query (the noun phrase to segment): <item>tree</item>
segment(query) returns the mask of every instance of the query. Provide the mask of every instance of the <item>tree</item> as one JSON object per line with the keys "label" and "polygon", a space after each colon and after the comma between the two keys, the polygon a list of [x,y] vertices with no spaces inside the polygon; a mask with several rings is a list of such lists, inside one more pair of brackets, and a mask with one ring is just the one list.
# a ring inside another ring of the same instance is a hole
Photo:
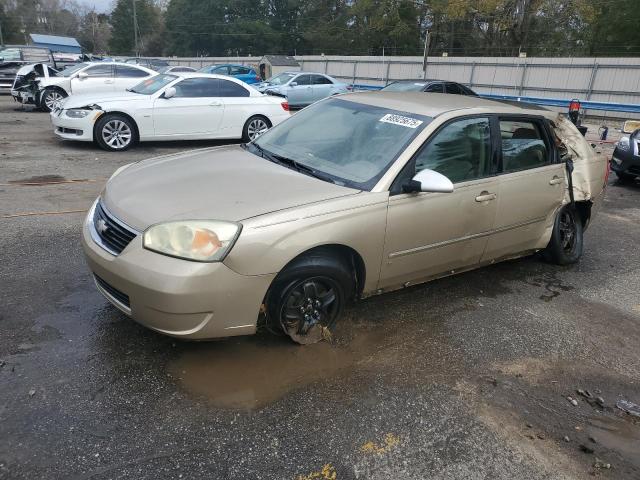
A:
{"label": "tree", "polygon": [[[151,0],[118,0],[111,15],[112,35],[109,43],[110,53],[124,55],[141,53],[156,55],[161,53],[162,48],[156,41],[153,45],[156,50],[145,49],[145,43],[150,44],[152,39],[160,33],[161,23],[161,13]],[[139,52],[136,52],[134,33],[134,22],[133,5],[135,1],[138,30],[138,44]]]}

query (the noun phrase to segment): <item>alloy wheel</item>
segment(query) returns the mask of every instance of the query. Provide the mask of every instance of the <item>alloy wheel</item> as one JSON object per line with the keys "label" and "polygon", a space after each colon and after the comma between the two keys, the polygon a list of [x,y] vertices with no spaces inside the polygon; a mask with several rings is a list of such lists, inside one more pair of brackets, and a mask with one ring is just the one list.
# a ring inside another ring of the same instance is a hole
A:
{"label": "alloy wheel", "polygon": [[61,93],[55,90],[51,90],[46,93],[44,100],[45,105],[50,111],[57,107],[58,105],[64,97]]}
{"label": "alloy wheel", "polygon": [[247,132],[250,140],[254,140],[266,132],[269,128],[269,127],[266,121],[260,118],[256,118],[251,120],[247,128]]}
{"label": "alloy wheel", "polygon": [[335,281],[327,277],[313,277],[295,283],[289,288],[282,304],[282,309],[280,313],[280,320],[283,330],[295,341],[302,344],[315,343],[323,339],[334,325],[340,310],[342,299]]}
{"label": "alloy wheel", "polygon": [[559,221],[560,240],[561,246],[564,251],[569,252],[574,249],[576,240],[576,225],[573,213],[569,211],[565,211],[561,213]]}
{"label": "alloy wheel", "polygon": [[126,123],[121,120],[114,119],[109,121],[103,126],[101,134],[104,141],[108,146],[114,149],[124,149],[129,145],[132,139],[132,132],[130,127]]}

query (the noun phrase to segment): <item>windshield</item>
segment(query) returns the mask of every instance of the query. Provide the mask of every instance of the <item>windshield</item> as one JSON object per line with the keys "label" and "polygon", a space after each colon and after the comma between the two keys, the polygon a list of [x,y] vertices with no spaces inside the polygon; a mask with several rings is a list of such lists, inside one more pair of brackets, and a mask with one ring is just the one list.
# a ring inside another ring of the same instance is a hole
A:
{"label": "windshield", "polygon": [[89,65],[88,63],[81,63],[79,64],[67,67],[63,70],[60,74],[65,77],[68,77],[72,75],[81,69]]}
{"label": "windshield", "polygon": [[20,50],[16,48],[6,48],[1,50],[0,51],[0,60],[1,58],[4,62],[17,60],[17,61],[21,60],[21,57]]}
{"label": "windshield", "polygon": [[270,78],[265,81],[268,83],[274,85],[281,85],[285,84],[290,80],[298,74],[296,73],[282,73],[278,75]]}
{"label": "windshield", "polygon": [[257,147],[249,145],[256,154],[277,159],[292,160],[296,164],[330,179],[338,184],[369,191],[408,144],[432,119],[428,117],[334,98],[317,103],[302,110],[290,119],[267,132],[254,142]]}
{"label": "windshield", "polygon": [[417,82],[395,82],[390,84],[383,88],[384,91],[421,91],[427,83],[421,82],[415,81]]}
{"label": "windshield", "polygon": [[158,74],[137,84],[128,91],[140,94],[149,95],[153,94],[173,81],[179,77],[167,74]]}

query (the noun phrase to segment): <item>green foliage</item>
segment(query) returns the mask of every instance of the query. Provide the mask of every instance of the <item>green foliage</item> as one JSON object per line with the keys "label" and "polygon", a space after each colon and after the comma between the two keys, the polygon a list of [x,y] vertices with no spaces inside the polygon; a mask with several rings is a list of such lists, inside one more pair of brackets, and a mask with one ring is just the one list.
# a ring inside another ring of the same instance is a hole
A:
{"label": "green foliage", "polygon": [[[111,15],[112,35],[109,45],[111,54],[120,55],[129,55],[136,54],[135,50],[133,0],[118,0],[114,9]],[[139,44],[140,53],[154,55],[162,52],[147,48],[151,44],[156,45],[158,36],[161,32],[161,17],[160,12],[155,6],[151,0],[135,0],[136,8],[136,13],[139,35]]]}
{"label": "green foliage", "polygon": [[[135,0],[140,34],[140,53],[148,55],[212,55],[313,54],[380,55],[422,55],[426,30],[430,32],[430,55],[515,56],[522,50],[530,56],[621,56],[640,55],[640,36],[636,12],[639,0]],[[77,36],[86,50],[117,55],[135,54],[132,4],[134,0],[117,0],[112,14],[107,17],[81,8],[76,0],[0,0],[0,22],[5,42],[25,43],[25,33],[46,33]]]}

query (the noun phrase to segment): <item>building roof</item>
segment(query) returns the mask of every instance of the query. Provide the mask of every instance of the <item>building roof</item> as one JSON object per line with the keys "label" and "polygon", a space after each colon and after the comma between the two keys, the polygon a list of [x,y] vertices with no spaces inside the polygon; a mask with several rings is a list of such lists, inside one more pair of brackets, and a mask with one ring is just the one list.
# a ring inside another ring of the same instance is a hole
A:
{"label": "building roof", "polygon": [[37,34],[31,33],[30,36],[32,42],[42,44],[61,45],[65,46],[81,48],[80,44],[78,42],[75,38],[71,37],[57,36],[51,35]]}
{"label": "building roof", "polygon": [[263,61],[266,60],[273,66],[292,66],[299,67],[299,63],[295,59],[294,57],[279,55],[266,55],[263,57]]}

